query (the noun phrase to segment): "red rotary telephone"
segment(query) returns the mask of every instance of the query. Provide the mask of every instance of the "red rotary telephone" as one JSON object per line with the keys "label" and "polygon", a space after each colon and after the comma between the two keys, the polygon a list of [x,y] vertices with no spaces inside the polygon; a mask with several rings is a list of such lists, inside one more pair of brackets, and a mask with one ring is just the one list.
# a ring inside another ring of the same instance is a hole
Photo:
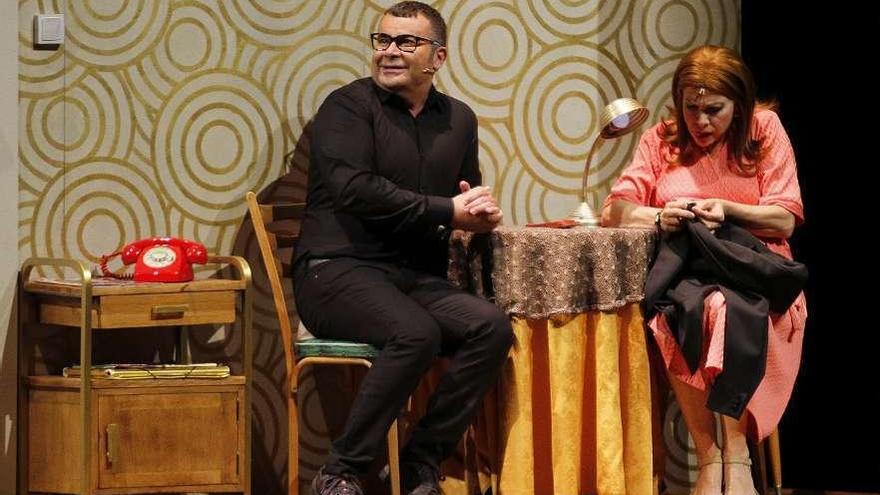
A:
{"label": "red rotary telephone", "polygon": [[[127,279],[132,278],[136,281],[153,282],[185,282],[193,279],[192,263],[203,264],[207,262],[207,253],[205,248],[202,244],[192,241],[170,237],[154,237],[136,241],[111,254],[102,256],[101,261],[101,269],[104,276]],[[115,274],[107,268],[107,262],[117,255],[121,255],[122,264],[129,265],[136,262],[133,274]]]}

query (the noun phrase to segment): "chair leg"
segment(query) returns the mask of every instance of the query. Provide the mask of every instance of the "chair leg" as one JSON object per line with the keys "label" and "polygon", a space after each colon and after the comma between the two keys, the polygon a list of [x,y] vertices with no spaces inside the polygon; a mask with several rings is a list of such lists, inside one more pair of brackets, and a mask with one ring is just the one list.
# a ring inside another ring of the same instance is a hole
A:
{"label": "chair leg", "polygon": [[761,441],[757,443],[755,450],[756,458],[756,465],[758,469],[758,473],[760,482],[760,493],[766,494],[769,486],[766,466],[765,441]]}
{"label": "chair leg", "polygon": [[779,436],[778,428],[769,436],[768,441],[771,464],[773,475],[773,485],[776,495],[781,495],[782,491],[782,477],[781,458]]}
{"label": "chair leg", "polygon": [[398,427],[398,422],[396,419],[389,429],[387,437],[388,451],[388,458],[391,486],[391,491],[392,495],[401,495],[400,475],[399,452]]}
{"label": "chair leg", "polygon": [[289,451],[288,458],[288,495],[299,495],[299,461],[298,448],[299,444],[298,433],[298,411],[296,395],[292,393],[288,393],[288,408],[289,424],[288,447]]}
{"label": "chair leg", "polygon": [[498,437],[498,424],[497,420],[498,410],[498,391],[500,387],[500,378],[484,400],[483,408],[485,420],[487,440],[489,452],[490,476],[490,484],[493,495],[499,495],[499,477],[500,465],[497,441]]}

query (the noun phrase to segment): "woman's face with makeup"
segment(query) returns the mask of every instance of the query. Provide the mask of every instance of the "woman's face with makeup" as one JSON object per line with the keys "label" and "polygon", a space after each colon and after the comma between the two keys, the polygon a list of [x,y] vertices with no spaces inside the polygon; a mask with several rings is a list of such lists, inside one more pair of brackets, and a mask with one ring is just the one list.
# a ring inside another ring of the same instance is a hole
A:
{"label": "woman's face with makeup", "polygon": [[702,149],[707,150],[723,140],[725,135],[731,124],[734,112],[734,101],[722,95],[709,92],[703,88],[685,87],[683,94],[683,116],[690,134],[695,144]]}

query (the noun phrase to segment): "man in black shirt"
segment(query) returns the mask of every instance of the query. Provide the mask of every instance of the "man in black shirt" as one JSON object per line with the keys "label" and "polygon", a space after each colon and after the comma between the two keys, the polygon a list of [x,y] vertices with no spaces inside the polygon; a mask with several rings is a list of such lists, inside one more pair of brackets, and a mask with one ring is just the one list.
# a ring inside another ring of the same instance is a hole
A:
{"label": "man in black shirt", "polygon": [[437,91],[432,82],[434,73],[442,66],[447,56],[445,23],[437,10],[418,2],[402,2],[387,9],[372,37],[372,78],[360,79],[330,94],[313,121],[307,207],[295,256],[294,273],[296,303],[301,319],[315,336],[369,343],[381,349],[358,392],[342,435],[335,440],[328,460],[311,485],[316,494],[361,494],[358,477],[365,474],[380,449],[386,432],[437,355],[449,356],[449,366],[401,455],[403,488],[409,494],[438,494],[439,463],[453,451],[495,378],[513,340],[509,320],[493,304],[456,288],[445,279],[449,228],[485,233],[499,224],[503,215],[488,188],[479,186],[477,123],[474,113],[463,103]]}

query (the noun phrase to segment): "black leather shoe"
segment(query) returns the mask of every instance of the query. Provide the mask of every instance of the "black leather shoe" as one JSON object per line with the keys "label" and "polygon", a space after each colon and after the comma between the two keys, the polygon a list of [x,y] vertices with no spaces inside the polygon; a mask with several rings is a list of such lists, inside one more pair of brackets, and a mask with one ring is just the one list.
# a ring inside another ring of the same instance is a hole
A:
{"label": "black leather shoe", "polygon": [[439,471],[427,464],[416,462],[401,464],[401,479],[403,491],[406,495],[442,495],[439,484],[441,477]]}
{"label": "black leather shoe", "polygon": [[324,472],[323,467],[314,478],[311,485],[312,491],[312,495],[364,495],[363,490],[358,479],[356,477],[348,475],[338,475]]}

